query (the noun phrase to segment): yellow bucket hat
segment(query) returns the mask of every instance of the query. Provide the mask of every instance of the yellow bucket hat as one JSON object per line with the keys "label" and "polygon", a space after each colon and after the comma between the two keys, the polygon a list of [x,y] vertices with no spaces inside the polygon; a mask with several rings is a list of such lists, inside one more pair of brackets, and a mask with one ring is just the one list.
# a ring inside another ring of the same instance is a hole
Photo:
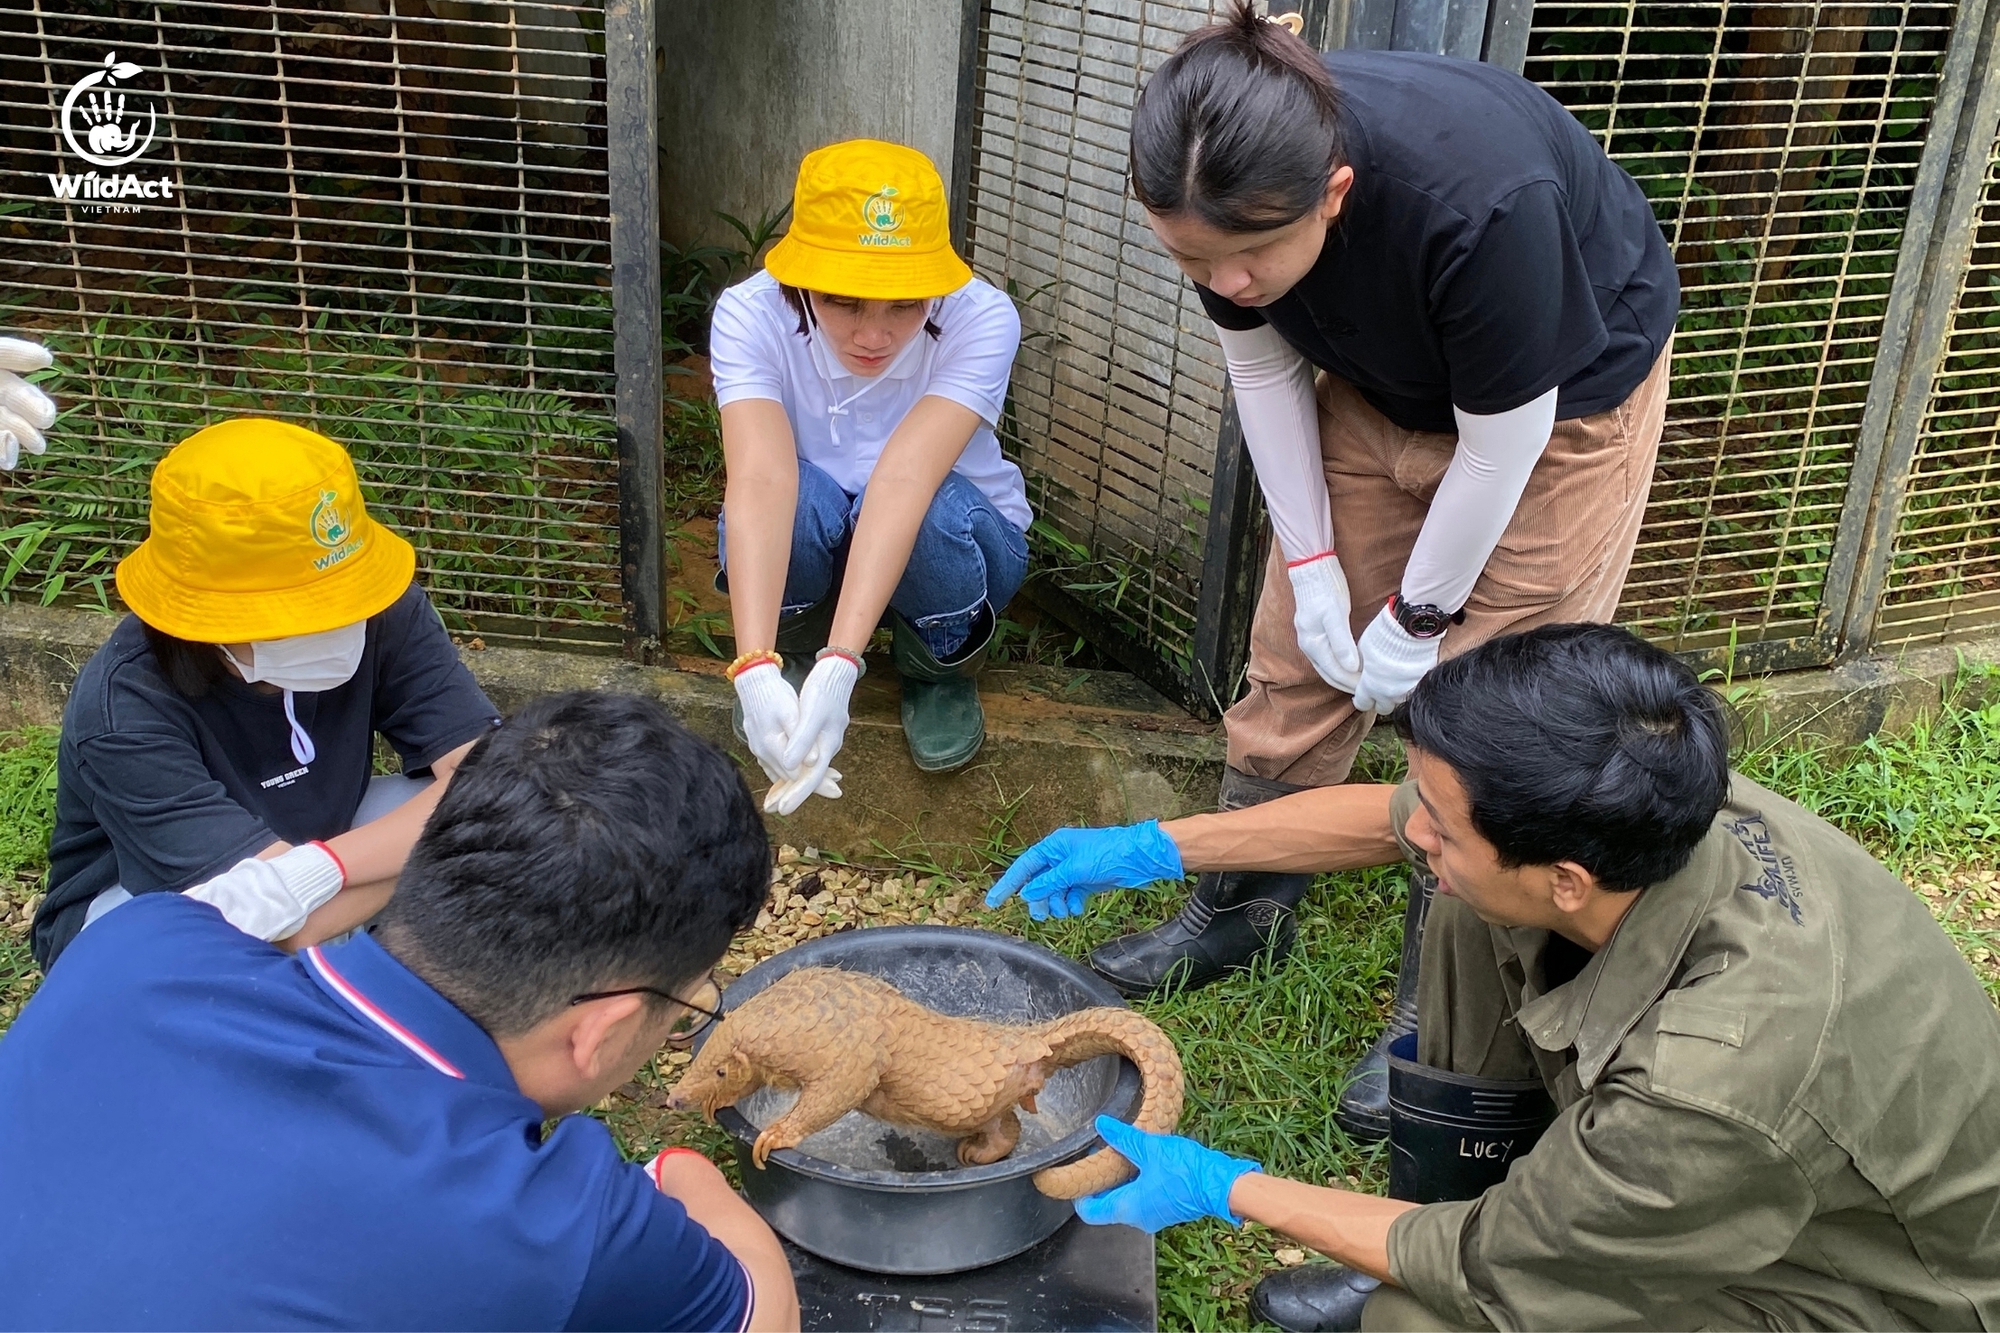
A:
{"label": "yellow bucket hat", "polygon": [[797,177],[790,230],[767,254],[765,268],[781,283],[802,289],[862,299],[913,300],[947,295],[965,285],[974,274],[951,248],[946,191],[937,170],[925,155],[906,146],[859,138],[818,149],[804,157]]}
{"label": "yellow bucket hat", "polygon": [[276,419],[240,418],[209,426],[181,442],[157,465],[151,479],[150,535],[115,570],[119,594],[141,620],[170,635],[195,642],[226,643],[276,639],[331,630],[367,619],[390,607],[412,582],[416,556],[409,542],[375,522],[366,512],[352,460],[340,445],[314,432]]}

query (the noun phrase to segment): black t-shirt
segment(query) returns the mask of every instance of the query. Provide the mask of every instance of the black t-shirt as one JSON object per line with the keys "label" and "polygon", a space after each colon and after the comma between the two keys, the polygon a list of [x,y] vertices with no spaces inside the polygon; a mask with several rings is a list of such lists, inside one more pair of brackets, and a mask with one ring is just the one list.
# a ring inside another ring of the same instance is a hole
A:
{"label": "black t-shirt", "polygon": [[116,884],[133,894],[185,890],[279,840],[299,844],[348,831],[372,774],[373,733],[381,732],[413,773],[498,724],[498,714],[462,662],[422,589],[413,584],[389,609],[368,621],[365,650],[354,677],[336,690],[294,694],[294,713],[312,738],[316,759],[302,766],[294,756],[280,692],[267,693],[229,674],[193,700],[179,693],[162,674],[138,618],[127,616],[81,671],[65,708],[59,752],[56,821],[50,849],[49,891],[34,921],[32,950],[45,969],[82,927],[91,899]]}
{"label": "black t-shirt", "polygon": [[1267,322],[1308,361],[1351,382],[1375,408],[1404,429],[1456,432],[1453,405],[1481,416],[1514,409],[1560,385],[1557,417],[1567,420],[1616,407],[1643,381],[1672,331],[1679,307],[1678,274],[1663,235],[1639,186],[1559,103],[1530,81],[1491,65],[1410,52],[1340,51],[1323,57],[1344,102],[1346,145],[1355,180],[1315,267],[1293,289],[1261,309],[1243,308],[1198,286],[1204,307],[1222,328],[1253,329]]}

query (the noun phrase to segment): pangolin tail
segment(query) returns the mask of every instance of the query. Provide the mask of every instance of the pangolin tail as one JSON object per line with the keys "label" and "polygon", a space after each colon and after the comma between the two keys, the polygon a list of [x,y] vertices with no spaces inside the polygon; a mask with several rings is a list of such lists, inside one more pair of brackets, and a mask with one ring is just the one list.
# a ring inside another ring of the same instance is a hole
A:
{"label": "pangolin tail", "polygon": [[[1167,1035],[1152,1021],[1129,1009],[1105,1007],[1077,1011],[1043,1026],[1040,1035],[1051,1045],[1050,1070],[1061,1069],[1104,1054],[1118,1053],[1131,1061],[1141,1073],[1143,1097],[1134,1125],[1149,1131],[1168,1134],[1176,1128],[1183,1107],[1184,1079],[1179,1055]],[[1129,1179],[1134,1172],[1128,1160],[1107,1146],[1077,1161],[1038,1172],[1032,1180],[1039,1191],[1052,1198],[1073,1199],[1106,1190]]]}

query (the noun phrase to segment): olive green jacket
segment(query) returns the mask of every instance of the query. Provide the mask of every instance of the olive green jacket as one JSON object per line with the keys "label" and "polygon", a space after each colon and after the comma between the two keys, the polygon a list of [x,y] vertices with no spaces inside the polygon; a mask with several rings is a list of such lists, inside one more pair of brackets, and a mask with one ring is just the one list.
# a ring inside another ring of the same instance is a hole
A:
{"label": "olive green jacket", "polygon": [[1684,871],[1643,891],[1608,943],[1573,980],[1521,1004],[1519,1028],[1537,1048],[1570,1054],[1550,1088],[1562,1112],[1540,1143],[1479,1200],[1423,1206],[1397,1218],[1388,1240],[1393,1279],[1437,1313],[1479,1327],[1581,1329],[1694,1327],[1688,1312],[1719,1296],[1768,1316],[1772,1326],[2000,1329],[2000,1015],[1923,902],[1853,841],[1810,813],[1737,775],[1730,798]]}

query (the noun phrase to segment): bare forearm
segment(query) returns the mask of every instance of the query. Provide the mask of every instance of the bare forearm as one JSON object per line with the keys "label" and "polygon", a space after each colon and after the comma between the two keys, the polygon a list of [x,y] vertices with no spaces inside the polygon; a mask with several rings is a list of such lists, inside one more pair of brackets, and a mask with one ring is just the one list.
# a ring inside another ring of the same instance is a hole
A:
{"label": "bare forearm", "polygon": [[327,846],[340,861],[348,887],[342,893],[351,892],[355,886],[384,881],[393,883],[427,820],[443,794],[446,782],[438,779],[387,814],[325,841]]}
{"label": "bare forearm", "polygon": [[922,478],[882,478],[879,473],[870,482],[856,530],[829,642],[858,653],[863,650],[905,571],[919,529],[937,490],[935,483],[926,489]]}
{"label": "bare forearm", "polygon": [[862,651],[903,576],[920,527],[938,491],[981,421],[973,411],[942,397],[926,396],[910,409],[889,440],[870,475],[847,564],[842,591],[831,630],[830,643],[857,653]]}
{"label": "bare forearm", "polygon": [[780,403],[750,399],[724,407],[722,416],[726,463],[725,510],[726,558],[733,629],[739,653],[773,648],[787,578],[798,493],[798,463],[789,422]]}
{"label": "bare forearm", "polygon": [[302,926],[292,935],[274,942],[281,949],[291,952],[337,937],[364,924],[385,906],[393,892],[396,882],[393,878],[372,883],[348,884],[326,902],[311,912]]}
{"label": "bare forearm", "polygon": [[1229,1206],[1234,1213],[1286,1234],[1340,1263],[1385,1281],[1391,1281],[1387,1245],[1389,1229],[1395,1218],[1417,1206],[1405,1201],[1321,1187],[1252,1172],[1239,1177],[1230,1191]]}
{"label": "bare forearm", "polygon": [[1212,870],[1249,870],[1287,872],[1325,872],[1391,864],[1404,859],[1391,827],[1388,804],[1396,788],[1391,784],[1347,784],[1308,790],[1236,811],[1193,816],[1161,825],[1180,850],[1184,868],[1191,873]]}
{"label": "bare forearm", "polygon": [[755,1291],[755,1307],[751,1330],[798,1330],[801,1321],[791,1270],[779,1243],[767,1224],[732,1190],[718,1173],[713,1180],[688,1180],[685,1175],[674,1180],[672,1192],[689,1215],[735,1256],[748,1272]]}
{"label": "bare forearm", "polygon": [[431,766],[434,781],[384,816],[326,841],[326,846],[340,862],[346,881],[335,896],[312,911],[298,931],[278,942],[280,948],[294,950],[332,938],[362,925],[387,903],[410,852],[460,764],[475,742],[467,742],[435,760]]}

